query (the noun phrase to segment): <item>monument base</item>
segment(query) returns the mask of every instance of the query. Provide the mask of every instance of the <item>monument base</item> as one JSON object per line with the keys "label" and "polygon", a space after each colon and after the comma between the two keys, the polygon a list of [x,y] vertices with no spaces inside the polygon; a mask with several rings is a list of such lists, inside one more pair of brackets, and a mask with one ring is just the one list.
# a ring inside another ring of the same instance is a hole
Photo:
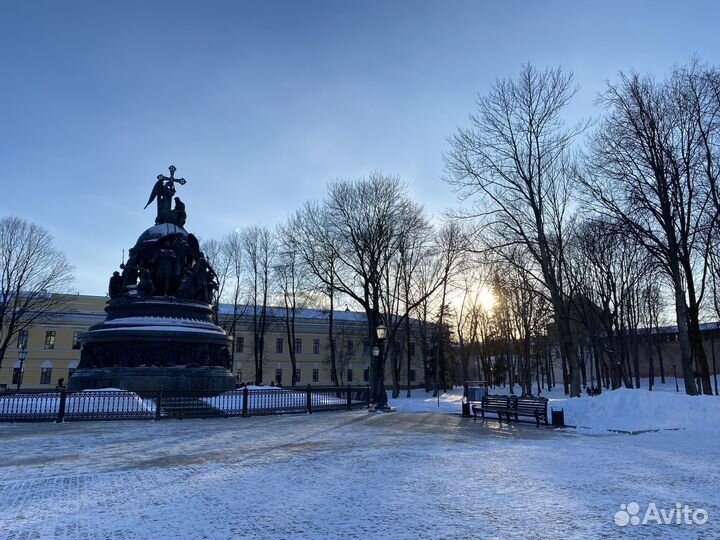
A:
{"label": "monument base", "polygon": [[79,369],[73,373],[68,382],[68,391],[74,392],[90,389],[117,388],[134,392],[140,395],[154,393],[162,388],[164,393],[169,393],[186,391],[223,392],[235,389],[235,379],[229,371],[220,367],[112,367],[110,368],[95,368]]}

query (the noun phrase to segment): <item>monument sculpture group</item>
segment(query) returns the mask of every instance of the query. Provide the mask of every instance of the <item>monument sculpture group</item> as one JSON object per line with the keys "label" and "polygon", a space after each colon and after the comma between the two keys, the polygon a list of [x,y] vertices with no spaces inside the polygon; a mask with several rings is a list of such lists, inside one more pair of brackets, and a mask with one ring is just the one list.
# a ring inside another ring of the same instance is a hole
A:
{"label": "monument sculpture group", "polygon": [[69,380],[68,387],[71,391],[93,388],[121,388],[142,393],[162,389],[169,392],[180,390],[200,390],[221,391],[234,388],[234,379],[229,371],[231,339],[213,322],[212,301],[217,291],[217,276],[201,250],[196,237],[184,229],[187,217],[184,203],[176,196],[175,184],[185,185],[186,179],[174,177],[176,167],[170,166],[170,176],[158,175],[145,209],[156,200],[157,210],[155,225],[143,232],[129,252],[128,260],[110,278],[106,319],[81,336],[82,349],[79,368]]}

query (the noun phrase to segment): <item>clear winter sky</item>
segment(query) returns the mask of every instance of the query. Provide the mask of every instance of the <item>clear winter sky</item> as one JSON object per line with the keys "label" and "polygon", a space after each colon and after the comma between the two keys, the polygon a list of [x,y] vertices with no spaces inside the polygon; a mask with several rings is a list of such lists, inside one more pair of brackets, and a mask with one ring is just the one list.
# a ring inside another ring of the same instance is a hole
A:
{"label": "clear winter sky", "polygon": [[154,207],[142,211],[156,176],[173,163],[189,183],[177,189],[189,212],[187,228],[203,239],[220,238],[230,230],[252,224],[276,225],[308,199],[322,198],[328,180],[360,177],[375,169],[402,177],[415,197],[437,217],[455,198],[440,180],[447,137],[466,121],[478,93],[485,93],[496,78],[516,76],[524,62],[573,70],[581,89],[569,114],[574,117],[598,116],[594,97],[618,71],[631,69],[663,75],[673,64],[684,63],[694,54],[711,63],[720,63],[720,5],[716,2],[606,1],[356,1],[300,2],[62,1],[0,0],[0,216],[17,215],[47,227],[76,268],[76,288],[83,293],[104,294],[109,276],[121,261],[121,254],[154,219]]}

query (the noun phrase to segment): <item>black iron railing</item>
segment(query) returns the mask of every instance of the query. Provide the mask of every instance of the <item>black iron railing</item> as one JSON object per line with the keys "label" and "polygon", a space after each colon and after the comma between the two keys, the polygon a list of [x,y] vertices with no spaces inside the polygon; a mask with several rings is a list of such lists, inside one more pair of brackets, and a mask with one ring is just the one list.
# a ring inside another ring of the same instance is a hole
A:
{"label": "black iron railing", "polygon": [[221,393],[213,392],[185,391],[168,393],[160,390],[139,395],[132,392],[118,390],[88,391],[70,393],[63,389],[51,391],[29,392],[8,392],[0,394],[0,422],[107,420],[136,419],[199,418],[298,413],[311,413],[316,411],[347,410],[359,407],[369,407],[370,387],[319,387],[307,386],[306,388],[286,389],[279,388],[265,389],[243,388]]}
{"label": "black iron railing", "polygon": [[65,405],[62,420],[70,421],[81,420],[111,420],[134,419],[153,419],[155,415],[156,403],[153,399],[143,399],[131,392],[117,391],[97,391],[89,392],[65,393]]}
{"label": "black iron railing", "polygon": [[63,418],[59,413],[61,409],[62,393],[57,391],[45,392],[7,392],[0,395],[0,420],[12,422],[17,421],[54,421]]}

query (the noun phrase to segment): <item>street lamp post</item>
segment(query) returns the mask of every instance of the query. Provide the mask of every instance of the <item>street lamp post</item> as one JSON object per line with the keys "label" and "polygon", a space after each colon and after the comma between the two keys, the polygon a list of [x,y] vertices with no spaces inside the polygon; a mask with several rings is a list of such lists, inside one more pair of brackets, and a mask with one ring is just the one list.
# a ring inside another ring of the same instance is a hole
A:
{"label": "street lamp post", "polygon": [[672,364],[674,375],[676,388],[676,392],[679,392],[679,388],[678,383],[676,369],[676,364]]}
{"label": "street lamp post", "polygon": [[17,391],[19,391],[21,386],[22,381],[24,374],[24,364],[27,354],[27,350],[24,343],[18,352],[18,356],[20,364],[20,371],[17,382]]}
{"label": "street lamp post", "polygon": [[375,368],[374,389],[376,405],[374,410],[386,410],[390,409],[387,402],[387,396],[384,385],[384,368],[382,360],[384,352],[383,344],[385,340],[387,330],[385,326],[381,324],[376,328],[377,346],[373,348],[373,355],[375,358]]}

